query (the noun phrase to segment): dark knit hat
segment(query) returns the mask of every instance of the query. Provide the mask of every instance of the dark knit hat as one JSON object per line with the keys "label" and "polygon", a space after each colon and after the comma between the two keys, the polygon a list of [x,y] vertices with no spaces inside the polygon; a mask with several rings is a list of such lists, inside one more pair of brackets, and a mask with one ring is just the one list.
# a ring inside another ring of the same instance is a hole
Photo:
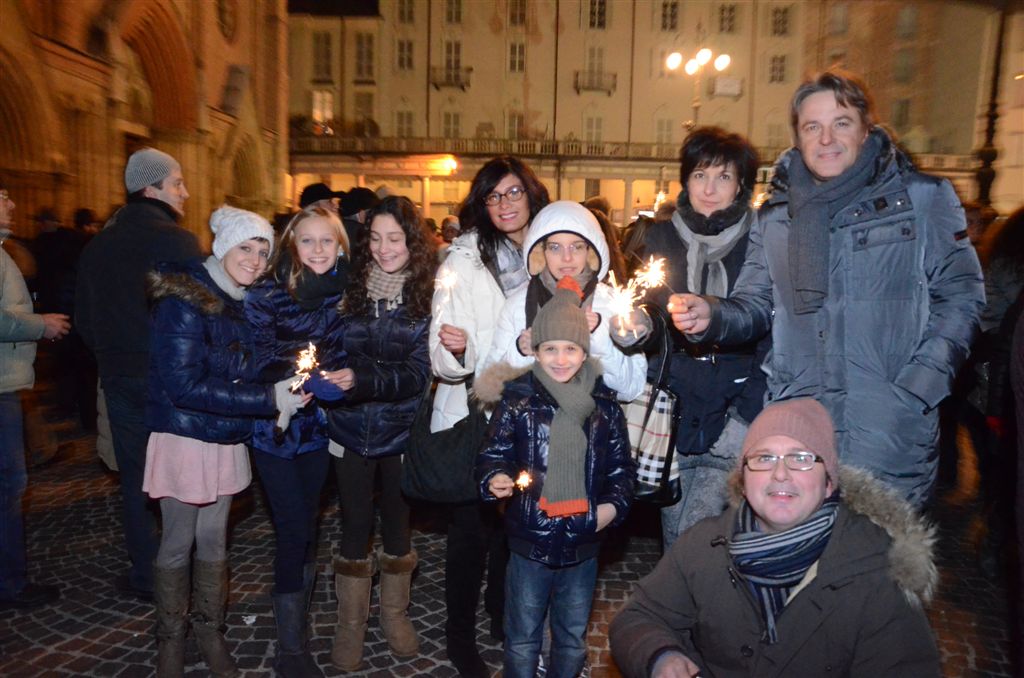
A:
{"label": "dark knit hat", "polygon": [[171,156],[154,148],[146,147],[135,152],[129,157],[125,170],[125,185],[127,193],[133,194],[168,177],[175,170],[180,172],[181,168],[179,163]]}
{"label": "dark knit hat", "polygon": [[776,435],[783,435],[797,440],[808,449],[824,459],[824,466],[834,486],[838,481],[838,458],[835,441],[835,433],[833,421],[825,407],[812,398],[797,398],[771,403],[756,417],[749,428],[743,444],[740,465],[749,451],[765,438]]}
{"label": "dark knit hat", "polygon": [[587,353],[590,349],[590,334],[585,311],[579,306],[584,294],[577,283],[571,276],[565,276],[558,283],[552,298],[538,310],[532,326],[532,346],[535,350],[542,342],[559,340],[570,341],[578,345]]}

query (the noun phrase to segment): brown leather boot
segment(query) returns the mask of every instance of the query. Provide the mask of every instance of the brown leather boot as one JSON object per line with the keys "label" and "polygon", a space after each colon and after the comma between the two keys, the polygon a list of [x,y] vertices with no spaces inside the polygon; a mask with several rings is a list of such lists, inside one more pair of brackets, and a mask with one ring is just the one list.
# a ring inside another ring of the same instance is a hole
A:
{"label": "brown leather boot", "polygon": [[334,562],[336,593],[338,600],[338,618],[331,656],[331,661],[334,666],[345,671],[353,671],[361,667],[372,583],[372,578],[376,570],[376,561],[372,554],[365,559],[355,560],[336,558]]}
{"label": "brown leather boot", "polygon": [[194,563],[193,584],[193,602],[192,625],[201,652],[213,676],[217,678],[233,678],[240,675],[228,648],[223,634],[228,588],[227,561],[209,562],[196,559]]}
{"label": "brown leather boot", "polygon": [[380,551],[379,556],[381,573],[380,582],[380,622],[392,653],[399,657],[412,657],[419,653],[419,640],[415,629],[407,614],[407,610],[410,602],[411,578],[418,561],[418,554],[414,549],[404,556],[392,556]]}
{"label": "brown leather boot", "polygon": [[189,566],[178,568],[161,568],[154,565],[154,600],[156,608],[156,634],[158,645],[158,652],[156,674],[158,678],[181,678],[184,674],[184,653],[186,622],[189,600]]}

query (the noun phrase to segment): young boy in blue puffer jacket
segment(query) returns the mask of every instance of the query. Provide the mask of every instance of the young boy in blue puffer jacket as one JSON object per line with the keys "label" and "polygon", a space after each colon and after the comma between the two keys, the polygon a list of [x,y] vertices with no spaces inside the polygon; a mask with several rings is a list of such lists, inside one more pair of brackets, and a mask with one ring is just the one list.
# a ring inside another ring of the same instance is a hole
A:
{"label": "young boy in blue puffer jacket", "polygon": [[604,528],[624,522],[632,499],[635,476],[624,415],[613,391],[601,380],[599,363],[587,359],[590,337],[578,285],[568,276],[561,281],[552,299],[538,311],[531,332],[536,361],[527,371],[504,383],[509,367],[497,365],[477,379],[476,393],[483,402],[496,400],[498,382],[505,388],[492,417],[487,442],[476,461],[480,493],[485,502],[506,499],[505,522],[511,554],[506,579],[504,670],[505,678],[533,678],[538,667],[545,614],[550,614],[552,644],[547,671],[548,678],[575,678],[586,662],[586,632],[597,575],[597,557]]}

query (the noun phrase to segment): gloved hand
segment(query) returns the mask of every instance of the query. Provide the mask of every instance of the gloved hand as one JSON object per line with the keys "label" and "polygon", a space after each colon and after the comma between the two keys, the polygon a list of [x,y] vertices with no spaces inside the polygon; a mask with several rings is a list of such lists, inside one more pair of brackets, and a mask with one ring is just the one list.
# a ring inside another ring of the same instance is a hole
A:
{"label": "gloved hand", "polygon": [[287,429],[291,418],[299,409],[304,406],[306,399],[305,395],[302,391],[296,392],[291,392],[291,384],[294,380],[292,377],[278,382],[274,385],[275,405],[279,412],[277,423],[277,427],[283,431]]}
{"label": "gloved hand", "polygon": [[612,339],[619,347],[628,348],[643,342],[649,336],[653,329],[653,323],[646,311],[642,308],[635,308],[627,316],[617,315],[612,317],[609,324],[609,331]]}
{"label": "gloved hand", "polygon": [[720,436],[708,451],[713,455],[724,458],[730,459],[734,459],[739,457],[746,434],[749,427],[744,423],[733,416],[727,416],[726,423]]}

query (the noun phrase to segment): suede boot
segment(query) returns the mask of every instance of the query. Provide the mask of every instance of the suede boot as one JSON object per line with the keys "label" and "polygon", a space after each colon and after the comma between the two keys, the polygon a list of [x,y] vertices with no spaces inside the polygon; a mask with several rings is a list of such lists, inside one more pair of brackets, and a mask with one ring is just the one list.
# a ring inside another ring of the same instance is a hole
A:
{"label": "suede boot", "polygon": [[419,640],[415,629],[407,613],[410,601],[411,578],[418,561],[417,553],[414,549],[402,556],[392,556],[381,551],[379,555],[381,576],[380,581],[380,622],[389,646],[393,654],[398,657],[412,657],[419,653]]}
{"label": "suede boot", "polygon": [[227,561],[208,562],[197,559],[194,561],[193,584],[193,602],[192,625],[200,650],[209,668],[211,674],[217,678],[232,678],[240,675],[228,648],[223,634],[228,590]]}
{"label": "suede boot", "polygon": [[353,671],[361,667],[372,583],[372,579],[377,567],[376,560],[372,554],[365,559],[359,560],[336,558],[334,562],[336,593],[338,600],[338,618],[331,656],[332,665],[345,671]]}
{"label": "suede boot", "polygon": [[156,632],[158,647],[156,674],[158,678],[181,678],[184,674],[184,651],[186,622],[189,600],[189,570],[187,566],[179,568],[162,568],[154,565],[154,597],[156,609]]}

